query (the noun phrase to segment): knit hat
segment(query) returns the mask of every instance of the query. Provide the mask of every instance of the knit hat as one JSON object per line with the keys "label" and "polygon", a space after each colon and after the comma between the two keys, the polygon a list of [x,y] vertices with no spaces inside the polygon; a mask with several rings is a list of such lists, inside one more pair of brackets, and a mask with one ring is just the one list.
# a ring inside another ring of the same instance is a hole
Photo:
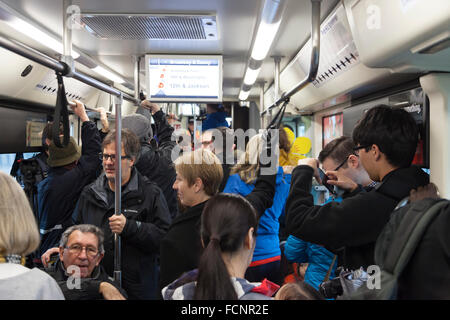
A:
{"label": "knit hat", "polygon": [[133,115],[128,115],[122,118],[122,128],[130,130],[137,135],[140,141],[151,141],[153,134],[150,121],[148,118],[141,114],[131,114]]}
{"label": "knit hat", "polygon": [[58,167],[67,165],[77,160],[81,157],[81,150],[73,137],[70,138],[68,145],[62,148],[57,147],[53,141],[49,146],[49,156],[47,162],[50,167]]}

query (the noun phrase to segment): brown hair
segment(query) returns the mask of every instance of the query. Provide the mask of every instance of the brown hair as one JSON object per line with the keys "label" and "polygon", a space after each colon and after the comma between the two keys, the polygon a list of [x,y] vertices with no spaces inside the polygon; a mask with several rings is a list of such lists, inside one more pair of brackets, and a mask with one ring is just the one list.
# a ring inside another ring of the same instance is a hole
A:
{"label": "brown hair", "polygon": [[210,196],[213,196],[217,193],[223,178],[223,171],[222,166],[218,158],[210,151],[206,149],[198,149],[194,151],[186,153],[176,159],[174,163],[176,171],[185,178],[190,186],[194,184],[196,178],[200,178],[203,184],[205,193]]}
{"label": "brown hair", "polygon": [[275,300],[317,300],[310,294],[309,289],[305,287],[305,283],[303,281],[301,282],[292,282],[284,284],[278,291],[275,296]]}
{"label": "brown hair", "polygon": [[30,207],[29,202],[24,192],[20,186],[12,177],[5,173],[0,172],[0,255],[17,254],[17,255],[26,256],[38,248],[40,241],[40,236],[34,215]]}
{"label": "brown hair", "polygon": [[334,139],[327,144],[322,150],[319,154],[318,159],[321,164],[325,159],[330,158],[337,163],[343,162],[350,154],[355,154],[353,150],[354,146],[353,140],[350,137],[342,136],[341,137]]}
{"label": "brown hair", "polygon": [[233,253],[237,252],[242,248],[249,230],[253,227],[255,236],[258,224],[256,212],[252,205],[244,198],[241,195],[221,193],[211,198],[206,204],[203,210],[201,218],[201,238],[204,245],[204,250],[199,261],[197,282],[194,297],[195,300],[237,300],[238,297],[235,289],[230,279],[230,275],[222,256],[222,252]]}
{"label": "brown hair", "polygon": [[291,145],[288,138],[286,131],[285,132],[284,127],[281,127],[279,130],[279,148],[280,150],[284,150],[288,154],[291,148]]}
{"label": "brown hair", "polygon": [[[125,154],[133,158],[137,161],[139,154],[141,146],[138,137],[131,130],[127,129],[122,129],[121,134],[121,138],[122,144],[124,148]],[[108,145],[115,143],[115,130],[111,130],[104,139],[102,145],[102,150]]]}

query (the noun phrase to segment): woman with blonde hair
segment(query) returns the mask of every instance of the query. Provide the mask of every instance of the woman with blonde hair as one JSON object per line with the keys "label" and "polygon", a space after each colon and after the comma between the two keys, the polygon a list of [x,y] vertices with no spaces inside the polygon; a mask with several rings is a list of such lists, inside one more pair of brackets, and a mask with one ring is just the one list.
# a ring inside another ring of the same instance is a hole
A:
{"label": "woman with blonde hair", "polygon": [[[210,151],[206,149],[198,149],[192,152],[184,154],[174,162],[177,176],[173,187],[177,192],[180,203],[187,208],[183,213],[179,213],[175,218],[161,244],[160,255],[160,283],[161,289],[180,277],[182,274],[198,267],[198,262],[203,250],[200,238],[200,223],[203,210],[208,201],[217,194],[223,175],[222,165],[218,158]],[[248,195],[247,200],[252,204],[259,217],[272,204],[275,175],[260,175],[257,180],[254,192]]]}
{"label": "woman with blonde hair", "polygon": [[24,266],[26,256],[36,250],[39,246],[40,238],[35,218],[29,204],[28,200],[20,186],[12,177],[0,171],[0,299],[41,300],[41,299],[64,300],[64,296],[55,280],[44,272],[36,268],[30,270]]}
{"label": "woman with blonde hair", "polygon": [[[258,230],[256,238],[256,247],[253,256],[252,262],[246,272],[245,278],[253,282],[260,282],[265,278],[278,284],[282,282],[280,269],[281,253],[279,242],[279,218],[284,211],[285,203],[289,193],[290,183],[290,177],[284,173],[282,167],[278,167],[276,178],[275,194],[272,206],[265,210],[259,221]],[[259,169],[259,155],[261,154],[262,140],[260,133],[252,137],[247,144],[246,151],[242,156],[237,165],[232,168],[230,173],[230,177],[224,190],[225,193],[235,193],[246,197],[254,188],[256,175]]]}

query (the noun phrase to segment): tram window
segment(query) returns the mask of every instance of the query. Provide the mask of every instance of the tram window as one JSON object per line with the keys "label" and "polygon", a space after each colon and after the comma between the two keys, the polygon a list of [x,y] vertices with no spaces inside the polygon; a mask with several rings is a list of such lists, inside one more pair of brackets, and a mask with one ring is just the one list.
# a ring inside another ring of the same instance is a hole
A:
{"label": "tram window", "polygon": [[[5,173],[10,174],[11,169],[15,159],[16,155],[15,153],[10,153],[12,154],[0,154],[0,170]],[[23,156],[24,159],[28,159],[31,158],[37,154],[38,153],[32,152],[30,153],[24,153]]]}

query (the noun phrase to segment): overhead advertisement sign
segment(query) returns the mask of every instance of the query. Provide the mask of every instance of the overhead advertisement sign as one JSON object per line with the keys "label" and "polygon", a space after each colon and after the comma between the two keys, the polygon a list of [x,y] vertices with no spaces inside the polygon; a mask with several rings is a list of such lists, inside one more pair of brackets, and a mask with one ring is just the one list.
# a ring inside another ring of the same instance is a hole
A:
{"label": "overhead advertisement sign", "polygon": [[222,56],[162,56],[146,55],[147,76],[149,99],[153,101],[215,102],[222,101]]}

